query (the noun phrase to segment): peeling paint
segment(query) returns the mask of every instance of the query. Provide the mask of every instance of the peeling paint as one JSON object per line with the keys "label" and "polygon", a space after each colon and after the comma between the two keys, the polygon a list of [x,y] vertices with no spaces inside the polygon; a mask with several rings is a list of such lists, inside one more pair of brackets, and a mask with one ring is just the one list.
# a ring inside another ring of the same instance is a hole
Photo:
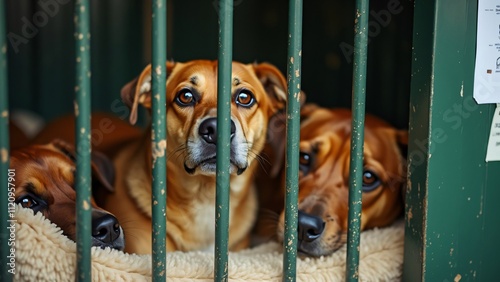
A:
{"label": "peeling paint", "polygon": [[294,62],[294,58],[292,56],[290,59],[290,63],[293,64]]}
{"label": "peeling paint", "polygon": [[461,280],[462,276],[459,274],[457,274],[454,279],[454,282],[457,282]]}
{"label": "peeling paint", "polygon": [[7,53],[7,46],[5,43],[2,47],[2,53],[5,54]]}
{"label": "peeling paint", "polygon": [[161,67],[162,66],[157,66],[155,69],[156,74],[159,76],[162,74]]}
{"label": "peeling paint", "polygon": [[89,210],[89,206],[90,207],[88,202],[85,200],[83,202],[83,209],[85,210]]}
{"label": "peeling paint", "polygon": [[9,154],[7,149],[3,148],[0,150],[1,160],[2,163],[6,163],[8,160],[8,158]]}
{"label": "peeling paint", "polygon": [[4,110],[1,115],[2,118],[8,118],[9,114],[8,110]]}
{"label": "peeling paint", "polygon": [[408,225],[413,217],[412,209],[411,206],[407,213]]}
{"label": "peeling paint", "polygon": [[80,130],[80,133],[83,134],[86,132],[86,129],[82,127]]}
{"label": "peeling paint", "polygon": [[160,140],[158,143],[152,142],[152,149],[153,165],[153,167],[155,163],[157,158],[165,156],[165,154],[167,143],[165,139],[164,140]]}
{"label": "peeling paint", "polygon": [[[74,109],[75,117],[78,117],[79,115],[79,107],[77,102],[75,100],[74,102]],[[78,91],[77,88],[79,87],[75,87],[75,90]]]}

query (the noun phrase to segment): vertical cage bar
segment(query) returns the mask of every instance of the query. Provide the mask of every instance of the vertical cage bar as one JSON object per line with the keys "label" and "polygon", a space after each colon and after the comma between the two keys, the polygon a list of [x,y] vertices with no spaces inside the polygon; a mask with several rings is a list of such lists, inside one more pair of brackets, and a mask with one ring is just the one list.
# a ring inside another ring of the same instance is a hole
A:
{"label": "vertical cage bar", "polygon": [[0,1],[0,184],[3,189],[0,189],[0,205],[2,209],[0,212],[0,262],[0,280],[8,282],[13,280],[13,275],[8,271],[13,268],[9,267],[11,253],[10,252],[11,246],[9,246],[10,230],[8,228],[13,219],[9,217],[10,212],[8,191],[14,191],[15,187],[8,185],[14,182],[9,180],[9,124],[8,91],[7,56],[6,16],[5,11],[5,1]]}
{"label": "vertical cage bar", "polygon": [[369,0],[356,0],[355,23],[355,30],[353,80],[354,86],[352,100],[352,125],[351,144],[349,188],[349,209],[348,220],[349,226],[348,230],[346,276],[346,281],[358,281],[359,277],[359,255],[361,212],[362,206],[362,185],[363,163],[364,126],[365,114],[366,74],[367,56],[369,4]]}
{"label": "vertical cage bar", "polygon": [[77,0],[75,6],[75,30],[76,52],[76,67],[75,110],[76,124],[75,129],[76,151],[76,168],[75,185],[77,193],[77,203],[76,207],[77,223],[76,227],[77,255],[77,266],[76,281],[91,281],[91,204],[90,200],[91,190],[91,155],[90,138],[91,134],[90,119],[91,95],[91,70],[90,37],[90,9],[88,0]]}
{"label": "vertical cage bar", "polygon": [[154,0],[152,6],[152,80],[152,151],[153,155],[152,162],[153,173],[152,192],[152,222],[153,226],[152,243],[152,249],[153,259],[152,261],[153,281],[166,281],[166,191],[166,133],[166,79],[167,75],[166,71],[167,31],[167,5],[166,0]]}
{"label": "vertical cage bar", "polygon": [[228,281],[228,247],[229,225],[229,208],[230,202],[229,198],[230,190],[230,151],[231,91],[232,61],[233,27],[233,5],[231,0],[220,0],[219,5],[219,37],[218,60],[217,127],[217,156],[216,165],[217,169],[216,174],[216,203],[215,212],[216,216],[215,221],[216,226],[215,235],[216,241],[215,248],[214,281]]}
{"label": "vertical cage bar", "polygon": [[303,4],[301,0],[290,0],[289,5],[289,31],[287,75],[288,96],[287,103],[287,116],[286,127],[287,133],[286,156],[286,168],[285,172],[286,182],[285,211],[284,257],[283,258],[283,281],[295,281],[296,277],[297,237],[298,211],[298,184],[299,162],[300,122],[300,99],[301,67],[302,43],[302,10]]}

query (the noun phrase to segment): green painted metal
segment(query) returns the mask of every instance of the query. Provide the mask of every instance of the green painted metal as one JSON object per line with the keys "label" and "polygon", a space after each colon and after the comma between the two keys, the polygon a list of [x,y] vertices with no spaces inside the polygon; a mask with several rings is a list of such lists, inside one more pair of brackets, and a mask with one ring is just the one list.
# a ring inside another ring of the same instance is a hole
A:
{"label": "green painted metal", "polygon": [[232,65],[233,23],[233,5],[232,1],[226,0],[220,0],[219,5],[219,38],[218,61],[217,122],[217,152],[216,165],[217,169],[216,174],[216,203],[215,212],[216,216],[215,221],[215,257],[214,270],[215,272],[214,281],[228,281],[228,251],[230,192],[230,149],[231,93]]}
{"label": "green painted metal", "polygon": [[497,202],[500,195],[500,162],[485,163],[487,142],[495,105],[477,105],[472,97],[473,86],[477,14],[477,1],[449,0],[423,1],[415,1],[414,46],[410,108],[410,131],[408,185],[406,193],[406,214],[405,247],[403,281],[498,281],[498,267],[497,258],[500,248],[498,244],[500,206]]}
{"label": "green painted metal", "polygon": [[76,281],[91,281],[91,217],[91,148],[90,144],[91,132],[90,122],[91,102],[91,85],[90,40],[90,8],[88,0],[78,0],[75,4],[75,41],[76,65],[75,110],[76,124],[75,129],[76,151],[76,162],[75,185],[77,193],[76,216],[77,222],[76,226],[77,256],[77,266]]}
{"label": "green painted metal", "polygon": [[368,39],[368,18],[369,0],[356,0],[355,20],[354,53],[353,81],[354,86],[352,100],[352,124],[351,145],[350,160],[349,191],[349,209],[348,220],[349,226],[348,231],[347,248],[346,281],[358,281],[359,277],[359,255],[360,233],[362,201],[363,151],[364,135],[364,130],[366,87],[366,78]]}
{"label": "green painted metal", "polygon": [[296,275],[297,243],[298,205],[298,185],[299,163],[300,123],[300,97],[302,50],[302,25],[303,1],[299,0],[290,0],[288,21],[289,29],[288,37],[287,90],[288,88],[286,131],[287,135],[286,152],[285,160],[286,164],[285,174],[286,180],[285,207],[285,228],[283,245],[284,249],[283,264],[283,281],[296,281]]}
{"label": "green painted metal", "polygon": [[[15,271],[15,252],[11,252],[11,245],[13,241],[9,241],[11,235],[14,230],[8,229],[11,225],[13,218],[10,217],[11,213],[13,216],[12,207],[12,200],[13,192],[15,192],[14,179],[9,179],[9,177],[15,177],[15,172],[11,173],[9,169],[9,130],[8,85],[7,60],[7,40],[6,31],[5,10],[5,1],[0,1],[0,36],[0,181],[2,189],[0,189],[0,201],[2,208],[0,212],[0,275],[0,280],[8,282],[13,280],[13,273],[9,271]],[[11,265],[11,257],[13,257],[13,264]]]}
{"label": "green painted metal", "polygon": [[167,13],[167,5],[166,0],[152,1],[152,94],[151,98],[152,102],[152,150],[153,154],[152,163],[153,172],[152,193],[152,219],[153,221],[152,248],[153,260],[152,258],[153,281],[166,281],[166,197],[167,193],[166,174],[166,85],[167,69],[166,71],[167,30],[167,25],[166,21]]}

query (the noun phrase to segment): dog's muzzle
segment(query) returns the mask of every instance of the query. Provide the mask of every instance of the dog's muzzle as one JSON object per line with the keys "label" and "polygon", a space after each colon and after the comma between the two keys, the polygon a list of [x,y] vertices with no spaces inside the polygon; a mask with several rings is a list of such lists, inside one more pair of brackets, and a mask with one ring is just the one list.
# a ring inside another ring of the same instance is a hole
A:
{"label": "dog's muzzle", "polygon": [[119,223],[117,219],[112,214],[105,212],[97,210],[92,210],[92,246],[104,248],[108,247],[122,251],[124,248],[124,237],[122,228]]}
{"label": "dog's muzzle", "polygon": [[[202,172],[211,173],[215,173],[216,169],[216,160],[218,139],[217,134],[217,117],[212,117],[206,119],[200,123],[197,133],[199,137],[189,150],[190,159],[184,163],[184,168],[189,174],[193,174],[198,166]],[[231,120],[230,131],[230,163],[232,167],[232,171],[235,171],[239,175],[245,171],[247,167],[246,157],[241,157],[247,153],[240,149],[238,145],[237,137],[236,126],[233,120]]]}
{"label": "dog's muzzle", "polygon": [[322,218],[314,215],[309,214],[299,210],[298,215],[298,251],[305,254],[315,256],[319,256],[320,254],[317,250],[321,250],[320,243],[321,237],[325,228],[325,223]]}

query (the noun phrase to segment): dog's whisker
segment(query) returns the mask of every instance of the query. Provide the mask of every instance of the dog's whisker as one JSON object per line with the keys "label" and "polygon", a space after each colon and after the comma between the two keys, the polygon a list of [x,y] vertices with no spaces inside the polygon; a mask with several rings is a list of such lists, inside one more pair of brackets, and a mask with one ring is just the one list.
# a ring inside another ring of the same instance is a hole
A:
{"label": "dog's whisker", "polygon": [[180,145],[169,153],[167,156],[167,159],[169,159],[174,156],[177,155],[177,156],[181,154],[182,152],[186,150],[187,146],[183,144]]}

